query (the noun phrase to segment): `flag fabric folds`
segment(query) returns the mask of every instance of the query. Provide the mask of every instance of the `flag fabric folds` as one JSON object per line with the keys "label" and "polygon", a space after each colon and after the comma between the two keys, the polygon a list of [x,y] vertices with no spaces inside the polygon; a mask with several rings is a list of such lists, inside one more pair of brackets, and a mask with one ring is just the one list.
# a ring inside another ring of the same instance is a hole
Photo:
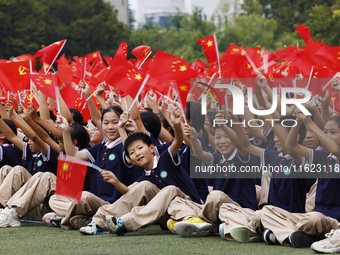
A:
{"label": "flag fabric folds", "polygon": [[5,88],[9,91],[15,91],[29,90],[30,88],[30,84],[29,71],[30,73],[29,61],[18,61],[20,62],[16,62],[2,63],[0,65],[0,81],[1,87]]}
{"label": "flag fabric folds", "polygon": [[56,195],[59,195],[73,198],[79,202],[80,202],[81,196],[83,189],[85,178],[87,171],[88,162],[79,160],[79,159],[68,157],[64,157],[60,156],[58,160],[57,172]]}

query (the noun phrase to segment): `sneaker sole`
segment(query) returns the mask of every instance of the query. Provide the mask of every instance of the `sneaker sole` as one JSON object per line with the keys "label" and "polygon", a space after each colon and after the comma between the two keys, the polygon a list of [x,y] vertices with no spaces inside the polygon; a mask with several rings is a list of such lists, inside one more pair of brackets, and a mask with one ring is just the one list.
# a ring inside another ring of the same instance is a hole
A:
{"label": "sneaker sole", "polygon": [[311,236],[307,234],[302,231],[296,231],[289,235],[289,241],[294,247],[299,248],[310,248],[312,244],[317,240]]}
{"label": "sneaker sole", "polygon": [[212,230],[212,225],[208,223],[197,223],[183,222],[179,222],[175,224],[174,228],[177,234],[178,234],[182,237],[202,237],[210,235]]}
{"label": "sneaker sole", "polygon": [[230,230],[230,235],[238,242],[244,243],[253,242],[258,242],[262,241],[262,236],[259,234],[253,232],[248,228],[244,226],[240,226],[242,227],[235,227]]}

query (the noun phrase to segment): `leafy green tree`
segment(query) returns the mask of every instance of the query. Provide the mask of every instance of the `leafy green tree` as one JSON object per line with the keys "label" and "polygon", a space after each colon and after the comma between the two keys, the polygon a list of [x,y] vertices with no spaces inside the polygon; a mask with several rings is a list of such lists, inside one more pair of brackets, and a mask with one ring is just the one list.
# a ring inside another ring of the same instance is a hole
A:
{"label": "leafy green tree", "polygon": [[46,17],[41,6],[34,0],[0,0],[0,58],[8,59],[13,56],[17,56],[26,53],[34,54],[38,50],[40,49],[40,43],[46,41],[46,37],[45,33],[46,29],[46,24],[44,21]]}
{"label": "leafy green tree", "polygon": [[99,49],[103,55],[113,56],[118,46],[121,41],[127,41],[130,33],[129,29],[122,23],[118,21],[115,12],[110,4],[102,0],[74,0],[70,1],[66,0],[60,0],[56,1],[52,0],[40,0],[48,17],[49,30],[47,31],[49,42],[51,42],[63,39],[68,39],[65,49],[66,55],[78,55],[80,56]]}
{"label": "leafy green tree", "polygon": [[313,7],[306,22],[306,24],[310,26],[310,29],[314,39],[320,39],[324,40],[328,44],[334,46],[338,46],[340,43],[340,37],[339,33],[340,29],[340,0],[338,0],[331,6],[324,4]]}

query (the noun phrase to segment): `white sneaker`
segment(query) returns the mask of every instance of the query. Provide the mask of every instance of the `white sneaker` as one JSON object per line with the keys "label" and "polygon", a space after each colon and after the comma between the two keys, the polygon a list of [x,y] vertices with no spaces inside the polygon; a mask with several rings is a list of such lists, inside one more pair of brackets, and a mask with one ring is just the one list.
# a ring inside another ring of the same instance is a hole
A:
{"label": "white sneaker", "polygon": [[330,232],[326,234],[326,239],[325,239],[315,242],[311,245],[311,249],[314,251],[322,253],[336,253],[340,252],[340,229],[334,230],[333,228]]}
{"label": "white sneaker", "polygon": [[0,228],[11,227],[20,227],[21,225],[20,219],[13,209],[9,209],[7,206],[5,209],[0,212]]}
{"label": "white sneaker", "polygon": [[85,235],[90,235],[105,234],[109,232],[107,231],[105,231],[99,227],[99,226],[95,224],[97,223],[92,222],[90,223],[86,226],[85,227],[81,227],[79,230],[79,232]]}
{"label": "white sneaker", "polygon": [[61,217],[55,213],[53,212],[49,212],[51,213],[46,213],[43,217],[42,219],[43,223],[44,223],[49,226],[56,227],[60,227],[61,223],[62,217]]}
{"label": "white sneaker", "polygon": [[210,235],[212,231],[212,224],[208,223],[209,222],[198,223],[194,223],[187,221],[182,221],[175,224],[174,228],[177,234],[178,234],[182,237],[201,237]]}

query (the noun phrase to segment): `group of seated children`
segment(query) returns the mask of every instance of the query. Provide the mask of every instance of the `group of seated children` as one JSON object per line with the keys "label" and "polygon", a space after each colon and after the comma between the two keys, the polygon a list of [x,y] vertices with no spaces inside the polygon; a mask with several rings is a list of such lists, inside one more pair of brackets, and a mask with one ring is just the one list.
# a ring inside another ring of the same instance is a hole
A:
{"label": "group of seated children", "polygon": [[[278,244],[301,248],[310,247],[316,251],[329,253],[340,251],[339,239],[340,203],[335,194],[340,181],[339,157],[340,153],[340,116],[331,116],[328,91],[320,99],[320,103],[315,97],[304,105],[312,115],[304,115],[299,107],[291,106],[286,116],[281,116],[280,102],[276,111],[264,118],[277,121],[260,121],[262,116],[255,116],[246,108],[243,116],[232,115],[232,106],[228,103],[217,110],[209,104],[206,115],[201,115],[201,104],[188,100],[185,112],[181,104],[174,101],[170,103],[163,96],[157,100],[157,95],[150,90],[142,106],[134,103],[129,95],[119,100],[111,91],[107,100],[103,99],[104,83],[97,87],[97,99],[102,107],[98,110],[86,83],[80,82],[92,118],[85,127],[81,114],[73,109],[68,109],[59,92],[57,102],[60,110],[56,116],[48,108],[46,96],[39,92],[39,112],[32,104],[26,109],[10,100],[0,106],[0,211],[0,227],[20,227],[22,219],[43,220],[46,224],[67,229],[78,229],[82,234],[91,235],[113,233],[120,235],[157,223],[163,228],[183,237],[206,236],[217,232],[225,240],[243,242],[263,241],[269,244]],[[98,171],[89,165],[80,202],[73,199],[55,194],[58,156],[62,154],[89,161],[103,170]],[[263,78],[257,81],[256,96],[260,109],[270,109],[273,92]],[[224,172],[194,174],[197,165],[201,170],[218,165]],[[340,92],[338,82],[333,82],[332,88]],[[241,171],[241,169],[257,169],[258,171]],[[252,125],[246,125],[251,120]]]}

